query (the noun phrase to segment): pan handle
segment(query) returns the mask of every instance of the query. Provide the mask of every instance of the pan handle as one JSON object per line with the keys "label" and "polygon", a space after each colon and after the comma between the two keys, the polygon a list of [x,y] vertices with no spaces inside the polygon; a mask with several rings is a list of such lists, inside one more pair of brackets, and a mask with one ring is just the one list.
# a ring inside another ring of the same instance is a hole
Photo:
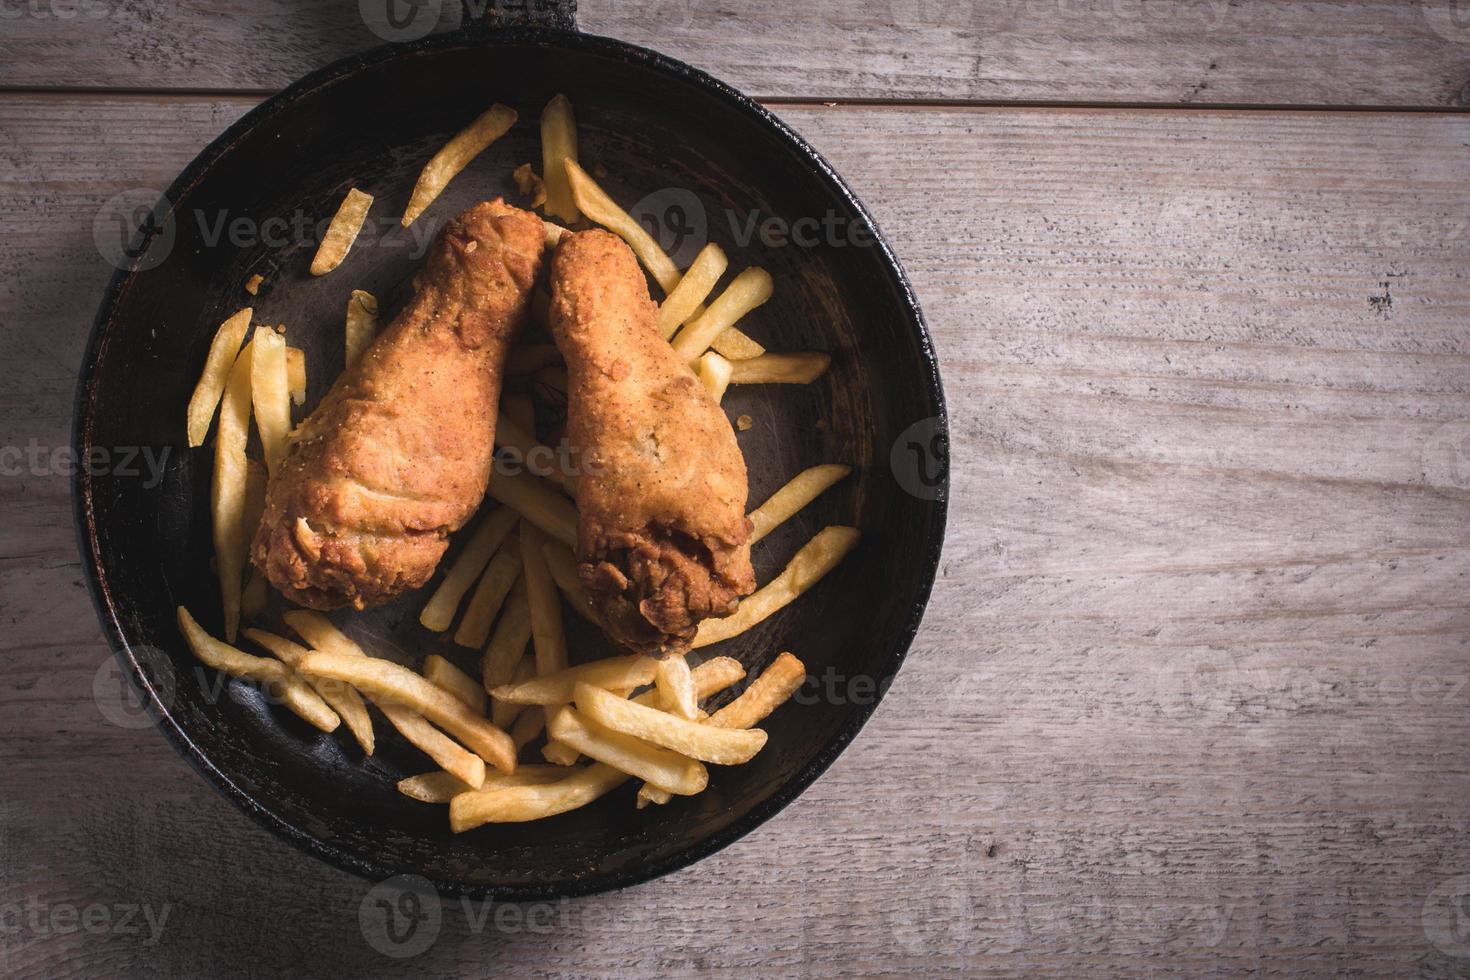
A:
{"label": "pan handle", "polygon": [[577,30],[576,19],[577,0],[462,0],[464,29],[471,31],[515,27],[536,27],[570,31]]}

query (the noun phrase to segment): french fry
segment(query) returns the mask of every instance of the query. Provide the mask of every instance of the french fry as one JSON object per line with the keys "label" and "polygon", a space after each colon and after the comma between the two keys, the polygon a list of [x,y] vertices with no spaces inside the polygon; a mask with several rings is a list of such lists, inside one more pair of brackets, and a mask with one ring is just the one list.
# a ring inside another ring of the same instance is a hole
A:
{"label": "french fry", "polygon": [[472,678],[451,662],[438,654],[430,654],[425,659],[422,672],[425,678],[455,695],[477,714],[484,715],[487,710],[488,695],[481,683]]}
{"label": "french fry", "polygon": [[226,642],[234,642],[240,618],[243,578],[247,544],[244,528],[248,463],[245,454],[249,428],[251,397],[252,340],[236,357],[221,403],[211,487],[211,505],[213,536],[224,617]]}
{"label": "french fry", "polygon": [[733,362],[750,359],[765,354],[767,349],[732,325],[721,332],[711,345],[712,349]]}
{"label": "french fry", "polygon": [[567,651],[559,596],[545,559],[543,548],[545,539],[542,533],[532,525],[524,525],[521,530],[521,549],[538,675],[550,675],[566,669],[568,665]]}
{"label": "french fry", "polygon": [[754,544],[801,510],[829,488],[850,474],[852,467],[838,464],[825,464],[810,468],[800,473],[781,488],[749,515],[754,529],[749,543]]}
{"label": "french fry", "polygon": [[287,436],[291,428],[289,381],[285,338],[269,326],[256,327],[252,344],[250,388],[256,426],[259,433],[268,470],[274,475],[285,455]]}
{"label": "french fry", "polygon": [[315,611],[294,609],[283,612],[282,617],[288,626],[306,641],[308,645],[315,649],[347,655],[367,656],[358,644],[343,633],[324,615]]}
{"label": "french fry", "polygon": [[806,680],[806,668],[800,660],[788,652],[783,652],[740,696],[710,717],[706,723],[711,726],[733,729],[747,729],[752,728],[793,695]]}
{"label": "french fry", "polygon": [[721,402],[728,387],[733,372],[732,363],[717,352],[710,350],[700,356],[697,368],[697,374],[702,384],[711,397],[717,404]]}
{"label": "french fry", "polygon": [[330,732],[337,728],[340,720],[337,715],[303,678],[280,661],[250,655],[216,639],[203,630],[184,606],[178,606],[177,611],[178,625],[195,656],[208,666],[231,676],[251,679],[271,685],[279,692],[282,702],[294,713],[321,731]]}
{"label": "french fry", "polygon": [[544,221],[546,237],[546,246],[548,249],[556,246],[560,241],[563,236],[570,233],[569,229],[550,221]]}
{"label": "french fry", "polygon": [[659,661],[655,677],[656,689],[659,695],[662,708],[678,717],[689,720],[696,719],[698,712],[698,699],[690,668],[684,657],[671,656]]}
{"label": "french fry", "polygon": [[349,366],[371,345],[377,333],[379,306],[375,295],[363,290],[353,290],[348,301],[345,315],[344,328],[345,363]]}
{"label": "french fry", "polygon": [[421,612],[419,617],[421,625],[432,631],[443,632],[449,628],[462,599],[505,539],[514,528],[519,518],[515,511],[501,508],[493,511],[481,519],[470,538]]}
{"label": "french fry", "polygon": [[[554,714],[548,724],[548,735],[592,759],[615,768],[674,795],[695,795],[708,786],[708,771],[699,761],[594,723],[578,709],[563,707]],[[625,705],[629,704],[604,691],[598,692]],[[652,709],[643,709],[664,717],[670,717]]]}
{"label": "french fry", "polygon": [[734,325],[739,319],[771,298],[774,286],[770,273],[761,268],[753,267],[742,271],[718,298],[701,314],[683,327],[672,342],[675,352],[692,367],[696,365],[700,357],[726,329]]}
{"label": "french fry", "polygon": [[497,103],[477,117],[472,123],[449,140],[423,168],[417,180],[401,222],[403,227],[408,227],[439,195],[453,178],[487,147],[506,133],[517,120],[517,113],[508,107]]}
{"label": "french fry", "polygon": [[[375,747],[375,740],[371,719],[360,694],[348,684],[301,675],[338,715],[367,755],[371,755]],[[299,662],[311,651],[284,638],[259,629],[252,628],[244,631],[246,636],[270,652],[293,670],[299,669]]]}
{"label": "french fry", "polygon": [[544,785],[560,780],[567,775],[561,767],[525,765],[510,774],[491,772],[485,773],[482,784],[474,788],[450,772],[436,771],[405,778],[397,783],[397,789],[404,795],[421,802],[437,804],[448,804],[454,796],[477,790],[483,791],[521,786]]}
{"label": "french fry", "polygon": [[810,384],[823,375],[831,364],[831,355],[824,353],[804,352],[777,354],[767,353],[760,356],[734,362],[731,384]]}
{"label": "french fry", "polygon": [[558,671],[554,674],[538,676],[524,682],[497,686],[489,691],[493,697],[513,703],[545,705],[562,704],[571,701],[578,684],[610,689],[637,688],[653,682],[657,661],[637,654],[604,659]]}
{"label": "french fry", "polygon": [[248,307],[236,312],[219,326],[210,345],[203,370],[189,401],[186,416],[187,445],[192,448],[203,444],[224,391],[253,316],[253,309]]}
{"label": "french fry", "polygon": [[722,248],[713,242],[703,247],[659,308],[658,329],[666,340],[672,338],[678,328],[703,311],[704,302],[727,268],[728,260]]}
{"label": "french fry", "polygon": [[508,682],[524,653],[532,635],[531,615],[526,595],[526,588],[523,575],[516,582],[504,605],[504,610],[497,623],[482,660],[482,675],[485,688],[493,693],[494,689]]}
{"label": "french fry", "polygon": [[307,378],[305,352],[299,348],[287,347],[287,367],[291,401],[297,407],[304,405],[306,396]]}
{"label": "french fry", "polygon": [[503,788],[460,794],[450,801],[450,827],[457,834],[488,823],[525,822],[544,818],[582,807],[606,794],[627,780],[627,775],[607,766],[592,764],[557,782],[544,785]]}
{"label": "french fry", "polygon": [[577,160],[577,130],[571,102],[563,95],[559,94],[551,99],[543,110],[540,123],[544,178],[546,195],[546,212],[571,224],[581,218],[567,179],[565,160]]}
{"label": "french fry", "polygon": [[[509,731],[526,706],[491,698],[490,716],[493,723],[500,727]],[[523,657],[516,667],[511,682],[518,683],[535,676],[535,668],[534,653]]]}
{"label": "french fry", "polygon": [[414,710],[391,701],[374,697],[372,699],[392,725],[413,745],[422,751],[445,771],[450,773],[470,787],[477,790],[485,781],[485,763],[481,758],[458,744],[436,728]]}
{"label": "french fry", "polygon": [[[738,661],[728,657],[717,657],[699,665],[691,671],[697,698],[701,700],[711,696],[744,678],[745,671]],[[649,803],[667,804],[671,799],[673,794],[645,783],[639,788],[638,803],[639,809]],[[654,707],[659,706],[659,696],[656,688],[632,700],[636,703]]]}
{"label": "french fry", "polygon": [[548,762],[558,766],[569,767],[575,765],[582,755],[579,750],[550,736],[551,726],[557,717],[571,710],[566,704],[561,706],[542,708],[543,712],[548,713],[548,741],[542,748],[542,755]]}
{"label": "french fry", "polygon": [[555,451],[538,443],[533,434],[502,412],[495,433],[495,444],[512,453],[517,462],[535,477],[546,479],[574,494],[576,487],[576,478],[555,463]]}
{"label": "french fry", "polygon": [[501,771],[512,772],[515,767],[515,748],[508,735],[484,718],[476,715],[455,697],[409,669],[387,660],[320,651],[312,653],[302,660],[300,669],[305,673],[335,678],[349,683],[380,702],[391,701],[414,710]]}
{"label": "french fry", "polygon": [[[764,731],[715,728],[699,722],[682,719],[666,712],[619,698],[607,691],[584,684],[578,684],[573,695],[576,708],[590,720],[603,727],[664,748],[688,758],[723,765],[734,765],[749,761],[766,743],[766,735]],[[671,786],[642,777],[659,788],[674,792]],[[557,733],[554,719],[550,730]],[[586,752],[590,757],[597,758],[594,753]]]}
{"label": "french fry", "polygon": [[857,545],[861,533],[856,528],[832,526],[822,530],[801,548],[784,570],[774,579],[741,602],[735,614],[727,618],[703,620],[691,645],[697,649],[731,638],[753,627],[789,604],[809,589],[826,574]]}
{"label": "french fry", "polygon": [[540,706],[524,706],[524,710],[516,719],[511,730],[512,740],[518,752],[537,737],[543,730],[545,726],[545,710]]}
{"label": "french fry", "polygon": [[574,506],[547,482],[524,472],[512,473],[497,473],[492,476],[489,486],[489,495],[522,516],[555,539],[575,548],[577,531],[577,514]]}
{"label": "french fry", "polygon": [[373,201],[373,197],[355,188],[350,188],[331,220],[310,266],[310,273],[314,276],[322,276],[338,267],[345,258],[359,234]]}
{"label": "french fry", "polygon": [[483,648],[491,632],[491,627],[501,610],[506,598],[522,573],[520,549],[514,537],[510,537],[495,554],[478,583],[454,636],[456,645],[477,649]]}
{"label": "french fry", "polygon": [[241,601],[241,621],[251,621],[263,614],[268,604],[268,595],[266,578],[258,568],[250,567],[242,590]]}
{"label": "french fry", "polygon": [[575,204],[587,218],[623,238],[667,295],[677,286],[681,274],[674,263],[642,226],[624,210],[619,207],[575,160],[565,160],[564,167]]}
{"label": "french fry", "polygon": [[546,540],[543,549],[547,564],[554,580],[574,612],[591,622],[597,622],[592,610],[591,600],[582,584],[578,573],[576,559],[570,548],[558,541]]}

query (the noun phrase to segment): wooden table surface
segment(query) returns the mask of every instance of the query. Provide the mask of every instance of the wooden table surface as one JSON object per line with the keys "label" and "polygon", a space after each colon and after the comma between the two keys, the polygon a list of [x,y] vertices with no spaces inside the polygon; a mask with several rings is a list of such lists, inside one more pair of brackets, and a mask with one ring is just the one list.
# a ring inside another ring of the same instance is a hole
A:
{"label": "wooden table surface", "polygon": [[1470,114],[1470,9],[1464,0],[831,0],[583,0],[580,25],[683,57],[763,99],[829,157],[872,208],[914,280],[938,345],[953,419],[951,528],[933,601],[906,666],[862,736],[801,800],[744,840],[687,870],[620,894],[487,912],[445,900],[436,943],[411,961],[383,956],[358,924],[369,884],[296,853],[219,798],[154,732],[109,724],[92,688],[109,655],[83,585],[62,469],[80,351],[110,268],[93,243],[92,219],[120,191],[162,188],[217,133],[269,93],[336,57],[378,44],[351,0],[0,0],[0,448],[0,657],[0,973],[23,976],[365,976],[412,970],[437,975],[1077,975],[1230,972],[1470,975]]}

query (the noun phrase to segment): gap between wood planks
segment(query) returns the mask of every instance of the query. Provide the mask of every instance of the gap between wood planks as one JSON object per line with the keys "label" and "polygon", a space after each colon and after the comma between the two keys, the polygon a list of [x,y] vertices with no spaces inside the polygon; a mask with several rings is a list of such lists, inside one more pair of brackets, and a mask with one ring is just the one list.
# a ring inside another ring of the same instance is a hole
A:
{"label": "gap between wood planks", "polygon": [[[841,109],[922,110],[974,110],[978,109],[1021,110],[1164,112],[1216,111],[1323,115],[1344,113],[1371,114],[1470,115],[1470,106],[1363,104],[1273,104],[1213,102],[1163,103],[1159,102],[971,99],[846,98],[838,96],[803,97],[748,95],[754,101],[771,109],[827,106]],[[268,99],[283,89],[261,88],[178,89],[89,86],[0,86],[0,97],[169,99],[178,101],[247,98]]]}

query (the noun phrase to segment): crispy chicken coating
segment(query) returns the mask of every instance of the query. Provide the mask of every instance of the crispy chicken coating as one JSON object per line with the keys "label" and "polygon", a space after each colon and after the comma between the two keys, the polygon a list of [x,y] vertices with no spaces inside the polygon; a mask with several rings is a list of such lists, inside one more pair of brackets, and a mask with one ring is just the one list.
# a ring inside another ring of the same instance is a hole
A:
{"label": "crispy chicken coating", "polygon": [[564,236],[552,262],[552,329],[569,371],[568,436],[581,461],[576,493],[579,509],[578,572],[604,628],[616,642],[631,650],[658,657],[686,653],[702,619],[729,615],[755,585],[749,554],[750,523],[745,512],[748,490],[746,467],[729,420],[655,328],[657,311],[633,253],[619,238],[600,230]]}
{"label": "crispy chicken coating", "polygon": [[446,549],[449,535],[461,527],[481,504],[490,475],[503,362],[523,320],[544,248],[544,225],[538,217],[497,200],[470,208],[447,224],[415,282],[416,295],[369,349],[339,377],[330,392],[291,436],[290,454],[269,483],[265,513],[252,546],[252,560],[289,600],[316,609],[375,607],[427,582]]}

